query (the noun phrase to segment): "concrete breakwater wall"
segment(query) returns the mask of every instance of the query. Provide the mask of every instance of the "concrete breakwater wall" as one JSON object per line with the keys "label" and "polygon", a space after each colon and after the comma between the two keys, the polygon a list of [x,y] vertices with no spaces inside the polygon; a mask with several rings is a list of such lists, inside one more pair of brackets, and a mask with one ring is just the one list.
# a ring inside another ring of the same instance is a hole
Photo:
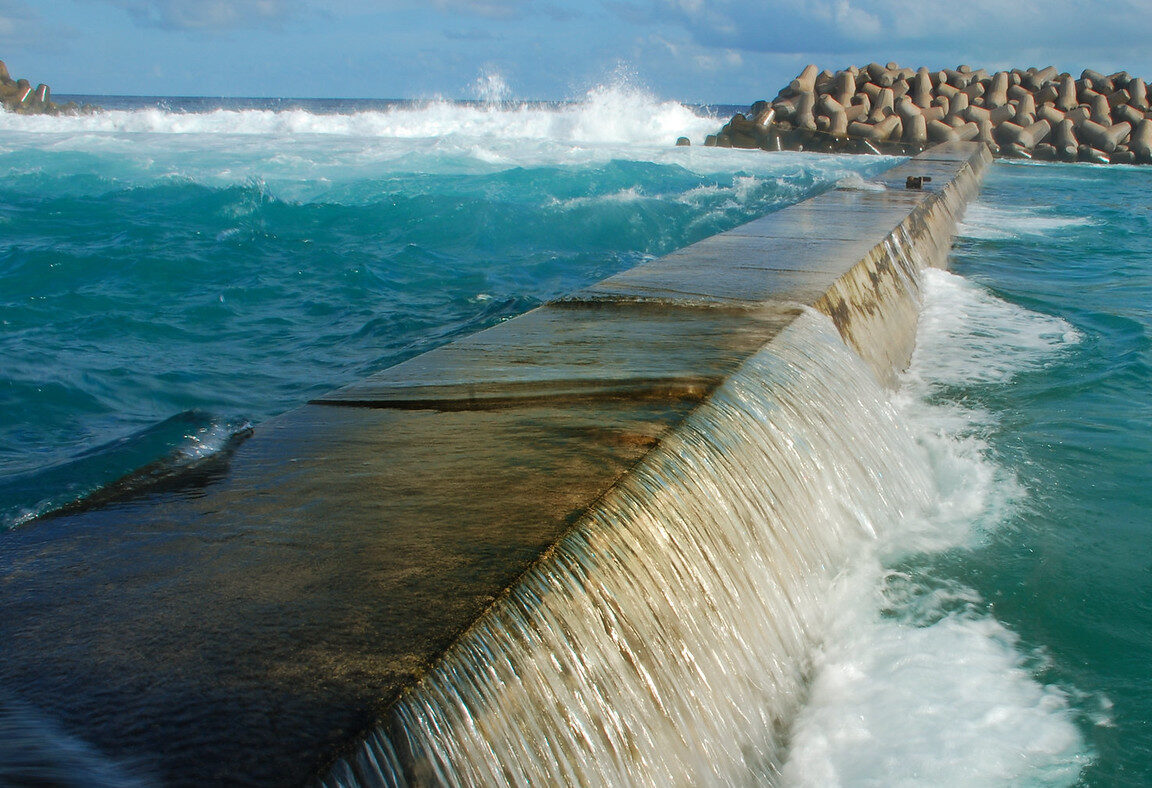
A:
{"label": "concrete breakwater wall", "polygon": [[[656,441],[463,634],[399,700],[356,752],[336,763],[322,785],[727,784],[762,780],[779,766],[788,723],[798,708],[832,577],[897,517],[873,496],[909,507],[922,489],[872,416],[885,410],[873,398],[908,362],[916,333],[922,267],[944,265],[953,229],[991,156],[979,143],[944,144],[876,177],[870,190],[837,189],[610,278],[560,302],[578,312],[599,307],[608,323],[655,320],[626,344],[647,349],[637,356],[598,346],[594,355],[614,362],[588,371],[610,386],[624,357],[636,389],[627,394],[698,400],[691,410],[664,420]],[[352,386],[332,399],[366,405],[365,393],[390,398],[393,376],[385,372],[371,388]],[[723,348],[726,361],[701,378],[699,362]],[[520,352],[502,352],[506,361],[484,366],[504,377]],[[694,328],[706,314],[726,328],[704,335]],[[907,188],[908,179],[927,176],[930,190]],[[680,369],[657,386],[650,371]],[[817,318],[804,304],[833,318]]]}
{"label": "concrete breakwater wall", "polygon": [[990,72],[965,66],[934,71],[873,63],[832,72],[809,65],[772,100],[755,102],[747,114],[739,113],[716,135],[709,137],[705,144],[774,150],[916,153],[931,144],[949,141],[980,141],[996,156],[1105,163],[1152,163],[1152,96],[1144,79],[1121,72],[1108,75],[1085,69],[1078,79],[1053,67]]}
{"label": "concrete breakwater wall", "polygon": [[0,106],[7,111],[22,114],[47,114],[51,115],[70,114],[93,111],[95,108],[89,105],[82,107],[71,101],[61,105],[51,102],[51,90],[48,85],[41,83],[34,88],[27,79],[12,79],[4,62],[0,60]]}
{"label": "concrete breakwater wall", "polygon": [[[139,766],[149,784],[300,784],[329,773],[370,782],[375,753],[364,740],[414,686],[441,670],[447,656],[565,536],[580,528],[715,395],[810,306],[824,313],[880,380],[887,381],[907,362],[914,340],[920,267],[944,263],[955,224],[990,158],[980,144],[948,142],[874,177],[870,190],[835,189],[618,275],[505,323],[424,354],[262,424],[249,439],[192,478],[4,533],[0,562],[0,686],[100,752]],[[931,177],[922,189],[905,189],[908,177]],[[680,467],[681,477],[697,477],[702,468]]]}

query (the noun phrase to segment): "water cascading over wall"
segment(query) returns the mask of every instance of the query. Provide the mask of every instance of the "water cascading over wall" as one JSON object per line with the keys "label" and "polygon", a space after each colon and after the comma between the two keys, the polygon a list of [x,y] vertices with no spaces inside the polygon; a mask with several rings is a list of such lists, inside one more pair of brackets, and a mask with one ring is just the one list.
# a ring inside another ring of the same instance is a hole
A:
{"label": "water cascading over wall", "polygon": [[[909,359],[917,316],[919,270],[944,263],[954,224],[989,158],[977,144],[954,144],[933,149],[853,189],[836,189],[605,280],[573,295],[414,358],[263,423],[194,473],[87,501],[6,533],[0,556],[0,687],[13,694],[5,719],[42,732],[39,752],[50,758],[63,740],[115,761],[149,785],[360,783],[679,783],[771,780],[820,633],[828,580],[893,519],[915,511],[920,483],[901,456],[909,443],[884,407],[883,387]],[[907,176],[931,176],[922,191],[905,189]]]}
{"label": "water cascading over wall", "polygon": [[[956,222],[990,158],[982,145],[943,145],[884,173],[864,189],[834,191],[597,284],[565,302],[575,307],[710,310],[773,326],[685,417],[612,486],[479,617],[421,679],[402,693],[379,728],[328,773],[324,784],[577,785],[669,785],[771,783],[777,774],[789,721],[802,701],[812,648],[819,641],[830,583],[869,539],[926,505],[927,482],[909,436],[889,406],[885,389],[907,363],[914,343],[922,268],[944,265]],[[334,395],[332,403],[365,404],[362,386]],[[904,190],[908,175],[933,178],[926,190]],[[685,385],[683,375],[661,385]]]}

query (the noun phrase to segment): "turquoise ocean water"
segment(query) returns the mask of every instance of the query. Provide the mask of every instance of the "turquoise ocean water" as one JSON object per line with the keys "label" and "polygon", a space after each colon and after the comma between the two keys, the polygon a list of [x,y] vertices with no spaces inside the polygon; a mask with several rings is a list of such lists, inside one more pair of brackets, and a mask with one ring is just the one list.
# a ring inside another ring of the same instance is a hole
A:
{"label": "turquoise ocean water", "polygon": [[[144,467],[152,478],[218,451],[262,421],[319,394],[617,272],[838,184],[855,187],[895,159],[672,147],[677,135],[699,141],[720,123],[709,112],[618,89],[598,89],[576,102],[552,105],[431,103],[105,102],[111,111],[85,118],[0,118],[0,533],[38,526],[35,518],[100,491]],[[1152,785],[1152,546],[1149,542],[1152,291],[1152,169],[996,163],[961,228],[950,273],[929,272],[918,354],[891,404],[906,417],[936,480],[935,509],[919,531],[887,539],[866,571],[868,593],[846,592],[817,657],[811,696],[793,731],[783,782],[795,785]],[[20,687],[0,686],[0,697],[21,698]]]}
{"label": "turquoise ocean water", "polygon": [[[990,457],[1015,477],[1022,490],[1004,522],[994,523],[972,549],[945,553],[916,568],[979,591],[981,604],[1017,636],[1028,667],[1066,692],[1091,758],[1080,779],[1087,785],[1152,785],[1152,504],[1152,298],[1152,170],[1129,167],[1009,165],[994,167],[956,248],[954,271],[1023,310],[1035,330],[1032,313],[1045,314],[1047,350],[1008,376],[986,375],[975,384],[941,388],[940,394],[986,413]],[[1031,340],[1023,327],[1003,339],[1006,343]]]}

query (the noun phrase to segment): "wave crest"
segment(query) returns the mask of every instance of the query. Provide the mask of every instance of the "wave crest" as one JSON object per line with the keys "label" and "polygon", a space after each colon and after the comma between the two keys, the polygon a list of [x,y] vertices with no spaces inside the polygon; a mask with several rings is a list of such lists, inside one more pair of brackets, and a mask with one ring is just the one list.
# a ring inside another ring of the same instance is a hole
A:
{"label": "wave crest", "polygon": [[[675,101],[664,101],[636,88],[614,85],[595,87],[575,101],[558,103],[493,101],[456,102],[445,100],[397,102],[388,107],[347,112],[320,112],[298,107],[283,109],[217,109],[201,112],[183,112],[155,107],[131,110],[111,110],[83,116],[61,117],[29,116],[0,113],[0,129],[31,132],[68,132],[259,135],[266,136],[310,134],[407,139],[451,136],[506,140],[546,140],[578,144],[601,143],[671,145],[679,135],[699,139],[717,129],[719,122],[714,116]],[[507,88],[485,84],[486,98],[493,92]]]}
{"label": "wave crest", "polygon": [[232,451],[253,432],[252,424],[245,420],[222,420],[198,411],[186,411],[135,433],[97,447],[57,464],[10,477],[0,482],[0,499],[9,503],[0,510],[0,529],[12,528],[39,518],[66,514],[133,497],[146,491],[164,487],[177,487],[186,482],[200,483],[219,474],[215,464],[226,462]]}

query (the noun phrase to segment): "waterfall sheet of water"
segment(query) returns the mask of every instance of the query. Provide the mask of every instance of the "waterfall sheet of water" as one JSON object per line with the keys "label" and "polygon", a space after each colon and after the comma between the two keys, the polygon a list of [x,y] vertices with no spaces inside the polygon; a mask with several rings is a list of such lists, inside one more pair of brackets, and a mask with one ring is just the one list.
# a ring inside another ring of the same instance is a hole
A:
{"label": "waterfall sheet of water", "polygon": [[749,361],[471,628],[430,674],[402,697],[389,721],[329,774],[325,784],[622,785],[760,784],[775,781],[782,758],[787,724],[803,700],[812,647],[822,633],[828,589],[853,556],[898,521],[919,516],[929,503],[931,484],[920,451],[864,362],[845,346],[827,317],[810,310]]}

